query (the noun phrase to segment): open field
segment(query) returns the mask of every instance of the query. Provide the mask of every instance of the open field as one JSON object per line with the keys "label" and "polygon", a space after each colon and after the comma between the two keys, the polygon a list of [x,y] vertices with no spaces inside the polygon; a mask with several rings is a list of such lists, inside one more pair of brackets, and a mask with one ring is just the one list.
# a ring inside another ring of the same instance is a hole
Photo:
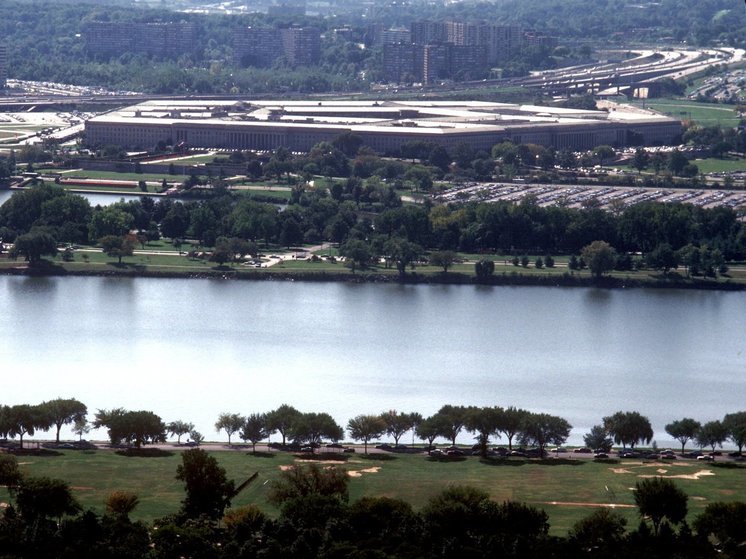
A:
{"label": "open field", "polygon": [[[565,534],[571,525],[600,505],[613,505],[634,527],[638,519],[631,488],[645,476],[660,475],[673,478],[689,496],[689,518],[690,522],[709,502],[737,500],[746,493],[746,468],[725,468],[686,459],[667,462],[630,460],[619,463],[600,463],[589,460],[562,460],[548,459],[541,463],[523,459],[483,461],[476,456],[454,461],[431,461],[425,455],[379,454],[367,456],[357,453],[350,456],[342,466],[351,472],[350,495],[352,501],[364,496],[389,496],[405,499],[418,510],[435,494],[451,485],[471,485],[488,491],[493,499],[522,501],[544,509],[548,513],[553,534]],[[105,497],[116,488],[139,494],[141,503],[133,516],[147,521],[175,511],[184,495],[181,484],[173,478],[180,460],[178,451],[169,456],[148,458],[122,457],[109,450],[63,451],[61,456],[23,456],[18,459],[27,475],[56,477],[67,481],[83,505],[101,511]],[[240,483],[257,471],[259,478],[233,501],[236,506],[254,503],[271,515],[278,511],[265,500],[270,482],[277,477],[281,468],[297,460],[294,455],[282,452],[252,456],[245,447],[240,451],[219,451],[213,453],[232,479]],[[0,490],[0,500],[8,498],[4,490]]]}
{"label": "open field", "polygon": [[40,173],[59,173],[62,177],[73,178],[71,177],[80,178],[131,181],[155,181],[160,182],[165,178],[169,183],[174,182],[184,182],[188,176],[184,175],[154,174],[140,173],[126,173],[73,169],[44,168],[40,168],[35,170]]}
{"label": "open field", "polygon": [[[258,268],[249,264],[227,263],[221,267],[207,258],[189,258],[186,253],[192,250],[210,251],[211,247],[195,247],[187,243],[181,247],[181,253],[173,248],[165,239],[149,245],[135,245],[135,255],[123,258],[121,264],[95,247],[75,249],[72,262],[64,262],[60,252],[54,259],[47,259],[62,272],[97,274],[114,272],[127,273],[161,273],[191,275],[197,273],[222,273],[229,272],[239,277],[243,274],[284,274],[332,274],[336,277],[347,276],[354,277],[351,269],[343,261],[324,258],[318,261],[292,258],[297,252],[277,247],[262,247],[262,267]],[[463,260],[449,268],[449,277],[435,278],[444,274],[441,267],[417,263],[414,268],[408,267],[407,272],[447,282],[463,283],[474,277],[474,260],[485,257],[493,260],[495,264],[494,276],[498,279],[502,278],[514,283],[525,277],[528,281],[560,279],[568,274],[586,281],[592,277],[588,270],[570,271],[567,267],[567,257],[555,257],[555,268],[536,268],[534,264],[537,255],[529,255],[529,267],[515,266],[511,263],[512,256],[502,255],[483,255],[463,254]],[[609,276],[616,279],[643,282],[658,282],[663,279],[659,272],[651,270],[612,272]],[[746,268],[736,263],[725,276],[717,279],[698,279],[714,285],[719,282],[746,283]],[[388,268],[383,264],[375,264],[363,269],[356,267],[356,275],[381,275],[395,277],[398,272],[393,264]],[[0,257],[0,271],[26,266],[22,259],[14,260]],[[319,255],[339,254],[333,247],[315,251]],[[684,279],[685,270],[679,269],[678,280]],[[270,254],[280,255],[284,259],[266,258]]]}
{"label": "open field", "polygon": [[711,158],[705,159],[696,159],[692,161],[699,169],[700,173],[729,172],[746,172],[746,159],[742,158],[729,158],[727,159]]}
{"label": "open field", "polygon": [[[738,114],[734,110],[735,106],[710,103],[703,103],[684,99],[662,98],[662,99],[645,100],[645,107],[675,118],[683,120],[690,120],[705,126],[718,125],[732,127],[737,126],[739,122]],[[642,101],[637,101],[631,104],[642,106]]]}

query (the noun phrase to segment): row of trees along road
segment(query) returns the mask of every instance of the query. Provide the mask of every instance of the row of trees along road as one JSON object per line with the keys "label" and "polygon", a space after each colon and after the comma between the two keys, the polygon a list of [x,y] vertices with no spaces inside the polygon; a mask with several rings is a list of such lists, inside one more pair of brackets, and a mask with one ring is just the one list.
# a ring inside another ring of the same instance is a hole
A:
{"label": "row of trees along road", "polygon": [[[436,439],[442,438],[455,445],[460,433],[472,433],[484,455],[492,439],[505,437],[510,451],[515,443],[537,447],[542,455],[547,445],[562,445],[569,435],[572,426],[561,417],[514,408],[443,405],[433,416],[424,417],[417,412],[406,413],[390,410],[377,415],[359,415],[348,420],[347,431],[352,439],[363,443],[366,454],[368,442],[389,436],[397,447],[407,431],[432,446]],[[164,423],[160,417],[151,411],[130,411],[120,408],[98,410],[91,425],[86,419],[87,407],[77,400],[59,398],[35,405],[23,404],[0,407],[0,436],[18,438],[23,447],[23,437],[55,428],[57,443],[62,426],[71,425],[74,432],[81,437],[92,428],[107,428],[111,444],[128,443],[138,448],[145,444],[165,442],[168,434],[175,436],[180,445],[182,436],[189,434],[192,442],[199,444],[204,438],[191,423],[181,420]],[[297,445],[318,445],[325,441],[336,442],[344,438],[345,431],[328,413],[302,412],[286,403],[269,412],[248,414],[222,413],[215,424],[215,429],[226,433],[230,445],[235,434],[252,444],[252,449],[275,433],[280,434],[283,447],[290,441]],[[694,441],[700,448],[711,447],[713,451],[728,440],[741,452],[746,444],[746,411],[726,414],[723,419],[701,423],[691,418],[676,420],[665,426],[666,432],[682,444],[682,454],[688,441]],[[653,429],[648,418],[636,411],[617,411],[592,428],[584,437],[585,444],[592,449],[610,450],[613,444],[633,448],[639,443],[650,443],[653,438]]]}
{"label": "row of trees along road", "polygon": [[409,503],[397,498],[368,496],[350,503],[350,477],[344,467],[294,463],[270,482],[266,499],[280,510],[276,517],[267,516],[257,505],[231,506],[238,493],[257,479],[256,473],[239,484],[229,478],[216,457],[198,448],[184,451],[174,477],[183,484],[185,495],[177,512],[155,520],[151,526],[129,519],[141,497],[129,491],[114,490],[106,497],[104,514],[83,510],[66,481],[22,475],[15,455],[0,454],[0,483],[9,487],[10,505],[0,511],[0,543],[7,559],[75,558],[86,559],[247,559],[268,557],[409,558],[475,559],[501,557],[508,559],[601,557],[615,559],[631,557],[740,558],[746,530],[746,502],[709,503],[689,527],[686,521],[689,496],[670,479],[652,478],[638,481],[632,489],[641,524],[628,532],[626,518],[610,508],[600,508],[578,519],[564,536],[550,536],[548,514],[539,508],[513,501],[495,502],[485,490],[463,485],[452,486],[432,496],[418,512]]}

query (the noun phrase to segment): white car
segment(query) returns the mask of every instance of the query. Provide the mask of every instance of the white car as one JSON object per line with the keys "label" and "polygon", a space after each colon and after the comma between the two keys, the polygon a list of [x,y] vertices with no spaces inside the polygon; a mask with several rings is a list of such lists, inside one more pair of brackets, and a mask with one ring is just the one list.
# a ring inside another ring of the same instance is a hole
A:
{"label": "white car", "polygon": [[710,455],[701,455],[697,457],[697,460],[706,461],[714,461],[714,457]]}

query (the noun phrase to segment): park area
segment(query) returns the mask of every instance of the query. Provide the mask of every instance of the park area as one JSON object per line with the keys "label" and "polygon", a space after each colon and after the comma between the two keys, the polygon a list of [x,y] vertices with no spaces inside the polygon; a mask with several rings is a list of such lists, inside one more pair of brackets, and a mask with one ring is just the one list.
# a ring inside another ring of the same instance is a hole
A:
{"label": "park area", "polygon": [[[632,491],[636,483],[644,479],[658,476],[673,480],[688,496],[690,522],[711,502],[739,500],[746,492],[746,468],[734,462],[701,463],[695,460],[607,460],[548,458],[540,461],[522,458],[486,459],[466,457],[430,458],[424,454],[401,454],[379,453],[364,455],[361,448],[354,454],[332,453],[314,456],[318,464],[343,467],[350,477],[350,502],[365,496],[385,496],[403,499],[418,510],[440,491],[455,485],[469,485],[488,492],[495,501],[515,500],[544,509],[549,517],[550,533],[564,536],[574,523],[599,507],[611,507],[628,519],[628,528],[635,528],[639,518]],[[74,495],[84,507],[103,512],[105,498],[114,490],[131,491],[139,496],[140,504],[131,516],[147,521],[176,512],[184,496],[183,485],[175,479],[176,468],[181,462],[180,450],[156,450],[151,457],[119,455],[110,449],[49,451],[17,457],[21,468],[26,475],[59,478],[70,484]],[[238,486],[256,473],[258,477],[232,501],[233,507],[253,503],[272,516],[278,515],[278,509],[267,501],[268,491],[280,472],[296,462],[309,460],[309,456],[277,451],[252,454],[249,446],[210,452]],[[0,488],[0,501],[7,501],[7,491]]]}

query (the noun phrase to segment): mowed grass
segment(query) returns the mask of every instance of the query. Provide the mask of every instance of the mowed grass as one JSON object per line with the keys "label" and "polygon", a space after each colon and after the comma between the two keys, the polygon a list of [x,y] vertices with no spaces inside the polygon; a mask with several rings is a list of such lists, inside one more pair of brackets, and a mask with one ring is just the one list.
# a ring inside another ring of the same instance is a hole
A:
{"label": "mowed grass", "polygon": [[696,159],[692,161],[699,169],[700,173],[731,172],[742,172],[746,171],[746,159],[742,158],[729,158],[725,159],[713,158],[707,158],[705,159]]}
{"label": "mowed grass", "polygon": [[[548,514],[552,533],[562,536],[578,520],[587,515],[600,505],[616,505],[616,510],[628,519],[629,526],[634,527],[638,519],[632,489],[643,476],[670,476],[689,496],[689,518],[690,522],[710,502],[739,500],[746,494],[746,468],[725,468],[693,461],[600,463],[589,460],[547,460],[542,463],[520,459],[484,461],[475,456],[453,461],[432,461],[423,455],[363,455],[358,452],[339,465],[352,473],[349,486],[351,501],[367,496],[387,496],[403,499],[419,510],[437,493],[452,485],[470,485],[485,490],[495,501],[516,500],[544,509]],[[67,481],[83,506],[102,512],[106,495],[115,490],[126,490],[139,494],[140,504],[132,517],[148,521],[177,510],[184,496],[182,484],[174,478],[181,459],[178,450],[170,456],[154,458],[124,457],[107,450],[79,452],[66,450],[61,456],[43,457],[20,457],[21,468],[27,475],[55,477]],[[282,468],[297,461],[294,455],[282,452],[254,457],[247,449],[237,450],[212,452],[232,480],[239,484],[256,472],[258,479],[233,500],[233,507],[253,503],[271,515],[277,515],[277,508],[267,502],[267,496],[272,480],[276,480]],[[8,499],[6,491],[0,488],[0,500]]]}
{"label": "mowed grass", "polygon": [[[675,118],[683,120],[690,120],[705,126],[721,125],[730,127],[737,126],[739,122],[739,118],[733,106],[699,102],[682,99],[663,99],[645,100],[645,107]],[[642,106],[642,101],[637,101],[631,104]]]}

